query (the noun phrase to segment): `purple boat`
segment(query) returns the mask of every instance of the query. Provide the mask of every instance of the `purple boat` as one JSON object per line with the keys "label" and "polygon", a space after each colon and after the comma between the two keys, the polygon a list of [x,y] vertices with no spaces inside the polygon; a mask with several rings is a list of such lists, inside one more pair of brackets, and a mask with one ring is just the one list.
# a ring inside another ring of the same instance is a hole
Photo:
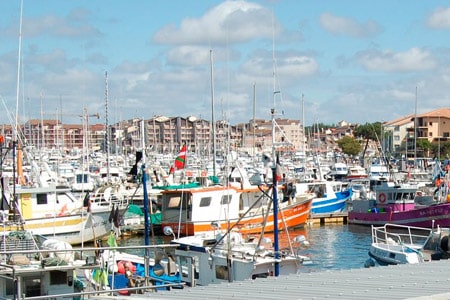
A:
{"label": "purple boat", "polygon": [[[418,189],[417,185],[407,184],[408,183],[397,184],[390,182],[383,182],[383,184],[377,186],[375,191],[376,199],[353,200],[351,209],[348,214],[348,223],[364,225],[372,225],[381,226],[387,223],[428,228],[441,227],[450,227],[450,202],[441,202],[435,200],[432,195],[423,195]],[[447,201],[446,197],[442,198]]]}

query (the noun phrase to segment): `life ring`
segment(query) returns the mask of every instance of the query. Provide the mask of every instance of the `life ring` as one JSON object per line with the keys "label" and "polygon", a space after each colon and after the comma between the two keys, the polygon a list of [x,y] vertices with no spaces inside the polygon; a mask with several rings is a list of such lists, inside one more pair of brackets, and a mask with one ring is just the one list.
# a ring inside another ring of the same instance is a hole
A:
{"label": "life ring", "polygon": [[386,195],[384,193],[380,193],[378,197],[378,201],[381,203],[384,203],[386,200]]}
{"label": "life ring", "polygon": [[201,175],[203,177],[207,177],[208,173],[206,170],[202,170]]}

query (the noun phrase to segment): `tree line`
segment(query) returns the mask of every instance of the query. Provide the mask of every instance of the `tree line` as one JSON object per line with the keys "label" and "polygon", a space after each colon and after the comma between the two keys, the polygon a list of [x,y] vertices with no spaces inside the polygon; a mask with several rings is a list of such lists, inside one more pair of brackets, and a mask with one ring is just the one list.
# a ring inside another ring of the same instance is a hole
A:
{"label": "tree line", "polygon": [[[383,152],[381,141],[387,138],[390,132],[383,133],[382,124],[381,122],[376,122],[374,123],[368,123],[357,125],[353,131],[353,136],[346,136],[337,141],[338,146],[340,147],[343,153],[353,158],[361,153],[363,161],[369,144],[372,141],[376,143],[380,151]],[[423,156],[436,158],[442,160],[440,159],[448,158],[450,153],[450,141],[431,142],[427,139],[415,139],[415,149],[418,153],[422,153]],[[337,127],[334,125],[328,125],[320,123],[313,126],[305,127],[305,132],[321,132],[328,129]],[[387,158],[400,158],[402,154],[407,146],[405,141],[403,149],[398,149],[398,153],[388,153],[389,157]]]}

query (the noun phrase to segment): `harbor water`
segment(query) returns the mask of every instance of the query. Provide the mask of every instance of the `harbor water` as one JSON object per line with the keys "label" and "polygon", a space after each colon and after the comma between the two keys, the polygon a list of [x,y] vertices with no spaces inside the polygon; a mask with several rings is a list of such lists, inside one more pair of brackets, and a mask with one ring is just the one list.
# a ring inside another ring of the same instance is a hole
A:
{"label": "harbor water", "polygon": [[[357,225],[337,224],[328,224],[324,225],[308,225],[304,227],[286,232],[280,232],[279,239],[280,249],[289,247],[289,240],[293,240],[297,236],[304,235],[310,246],[302,248],[299,253],[311,257],[312,264],[303,265],[302,272],[314,272],[319,271],[364,268],[365,263],[369,257],[368,252],[371,241],[371,231],[370,227]],[[131,246],[144,245],[144,235],[126,235],[117,240],[119,246]],[[149,237],[150,244],[157,244],[170,243],[171,237],[164,236]],[[264,235],[270,238],[271,234]],[[144,253],[133,253],[142,255]]]}

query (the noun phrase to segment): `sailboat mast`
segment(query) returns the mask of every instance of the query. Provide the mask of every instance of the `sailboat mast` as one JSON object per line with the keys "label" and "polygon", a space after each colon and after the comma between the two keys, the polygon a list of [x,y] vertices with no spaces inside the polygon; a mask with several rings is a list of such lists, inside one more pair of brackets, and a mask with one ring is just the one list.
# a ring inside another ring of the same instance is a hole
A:
{"label": "sailboat mast", "polygon": [[211,84],[211,122],[212,132],[213,152],[213,176],[216,176],[216,133],[215,128],[214,105],[214,84],[213,63],[213,52],[214,51],[210,50],[210,70],[211,78],[210,77]]}
{"label": "sailboat mast", "polygon": [[254,167],[255,165],[255,160],[256,152],[255,154],[256,148],[256,139],[255,135],[256,131],[256,91],[256,83],[254,83],[253,86],[253,119],[252,126],[253,132],[252,155],[252,162]]}
{"label": "sailboat mast", "polygon": [[18,132],[18,117],[20,85],[20,80],[21,58],[22,38],[23,8],[23,0],[21,2],[20,15],[19,36],[18,54],[17,75],[16,97],[16,101],[15,120],[13,137],[17,142]]}
{"label": "sailboat mast", "polygon": [[416,165],[417,145],[417,96],[418,90],[416,85],[415,103],[414,123],[414,158],[413,167],[414,169]]}
{"label": "sailboat mast", "polygon": [[302,126],[301,126],[303,138],[302,147],[304,149],[302,149],[306,156],[306,147],[305,142],[306,144],[305,131],[305,119],[304,102],[304,94],[302,94]]}
{"label": "sailboat mast", "polygon": [[109,183],[111,179],[110,170],[110,155],[109,138],[109,134],[108,113],[108,80],[107,71],[105,71],[105,144],[107,159],[106,165],[107,169],[107,182]]}
{"label": "sailboat mast", "polygon": [[20,82],[21,56],[22,38],[22,34],[23,12],[23,0],[21,1],[20,14],[19,37],[18,54],[17,75],[16,98],[16,103],[15,120],[13,136],[13,165],[13,196],[14,194],[13,203],[13,211],[14,217],[16,214],[16,183],[16,156],[18,137],[18,110],[19,104]]}
{"label": "sailboat mast", "polygon": [[276,91],[276,79],[275,68],[276,64],[275,59],[275,40],[274,29],[273,32],[272,58],[273,62],[273,108],[271,109],[272,127],[272,159],[273,161],[272,166],[273,188],[273,210],[274,242],[275,261],[274,270],[274,275],[279,277],[280,269],[279,262],[280,256],[279,252],[278,227],[278,206],[277,183],[277,165],[278,163],[276,155],[275,142],[275,132],[276,126],[275,127],[276,100],[275,102],[276,94],[280,93],[280,91]]}

